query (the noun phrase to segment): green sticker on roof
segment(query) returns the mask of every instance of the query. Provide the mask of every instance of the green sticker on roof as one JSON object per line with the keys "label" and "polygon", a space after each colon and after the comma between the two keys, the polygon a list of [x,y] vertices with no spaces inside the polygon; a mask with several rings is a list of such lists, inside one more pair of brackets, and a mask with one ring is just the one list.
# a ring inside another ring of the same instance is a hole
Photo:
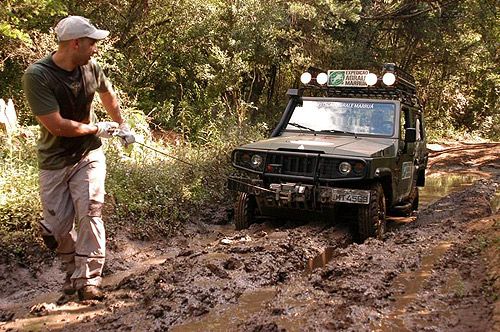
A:
{"label": "green sticker on roof", "polygon": [[328,80],[327,85],[331,87],[366,87],[367,85],[365,81],[365,77],[370,72],[367,70],[328,70]]}

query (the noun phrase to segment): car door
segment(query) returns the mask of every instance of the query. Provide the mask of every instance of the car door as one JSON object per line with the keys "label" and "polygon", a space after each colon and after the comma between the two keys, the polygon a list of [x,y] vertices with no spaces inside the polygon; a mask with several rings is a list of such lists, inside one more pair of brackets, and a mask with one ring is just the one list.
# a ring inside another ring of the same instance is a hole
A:
{"label": "car door", "polygon": [[398,190],[396,191],[398,196],[397,201],[401,201],[409,195],[414,179],[416,179],[415,154],[417,144],[415,142],[409,143],[405,141],[406,128],[415,128],[416,124],[415,111],[407,106],[402,106],[400,120],[400,131],[396,164],[398,169]]}

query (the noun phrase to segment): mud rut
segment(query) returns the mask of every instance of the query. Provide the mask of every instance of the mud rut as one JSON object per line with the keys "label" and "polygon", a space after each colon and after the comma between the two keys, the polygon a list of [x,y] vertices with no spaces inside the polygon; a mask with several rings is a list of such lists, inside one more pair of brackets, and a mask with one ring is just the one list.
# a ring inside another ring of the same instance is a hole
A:
{"label": "mud rut", "polygon": [[[248,230],[236,232],[231,226],[189,225],[182,234],[164,243],[134,243],[119,238],[111,244],[104,286],[108,295],[104,302],[76,302],[75,298],[58,298],[58,281],[62,276],[55,265],[46,272],[31,276],[21,269],[1,271],[0,330],[143,331],[314,331],[318,330],[351,331],[481,331],[500,329],[500,313],[494,309],[498,280],[498,265],[491,267],[498,254],[488,260],[483,249],[488,246],[492,234],[500,234],[500,216],[492,213],[491,204],[500,181],[498,159],[493,159],[493,177],[475,182],[472,186],[444,197],[409,218],[395,218],[389,221],[389,230],[383,241],[371,239],[362,244],[353,243],[346,225],[335,223],[286,224],[278,227],[269,223],[255,224]],[[16,281],[8,278],[15,273],[24,273]]]}

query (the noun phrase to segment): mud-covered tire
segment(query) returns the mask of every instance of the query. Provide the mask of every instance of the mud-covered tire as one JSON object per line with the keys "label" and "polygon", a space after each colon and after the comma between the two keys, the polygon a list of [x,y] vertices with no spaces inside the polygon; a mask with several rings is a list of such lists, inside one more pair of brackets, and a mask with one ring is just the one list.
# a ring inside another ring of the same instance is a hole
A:
{"label": "mud-covered tire", "polygon": [[367,238],[372,237],[380,239],[382,238],[385,232],[386,224],[386,204],[385,197],[381,183],[377,183],[372,186],[371,191],[370,203],[367,205],[363,205],[358,208],[357,233],[357,238],[360,243],[364,242]]}
{"label": "mud-covered tire", "polygon": [[243,193],[239,192],[235,205],[235,215],[234,213],[235,229],[239,230],[248,228],[255,220],[256,210],[257,206],[256,203],[255,196],[247,193]]}

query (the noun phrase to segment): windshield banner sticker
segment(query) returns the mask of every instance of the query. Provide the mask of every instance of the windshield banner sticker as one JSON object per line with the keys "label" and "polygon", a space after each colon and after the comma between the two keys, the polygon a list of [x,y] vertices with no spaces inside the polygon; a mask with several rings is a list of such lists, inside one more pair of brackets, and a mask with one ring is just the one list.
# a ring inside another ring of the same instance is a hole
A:
{"label": "windshield banner sticker", "polygon": [[349,108],[366,109],[374,109],[374,103],[338,103],[338,106],[342,108]]}

